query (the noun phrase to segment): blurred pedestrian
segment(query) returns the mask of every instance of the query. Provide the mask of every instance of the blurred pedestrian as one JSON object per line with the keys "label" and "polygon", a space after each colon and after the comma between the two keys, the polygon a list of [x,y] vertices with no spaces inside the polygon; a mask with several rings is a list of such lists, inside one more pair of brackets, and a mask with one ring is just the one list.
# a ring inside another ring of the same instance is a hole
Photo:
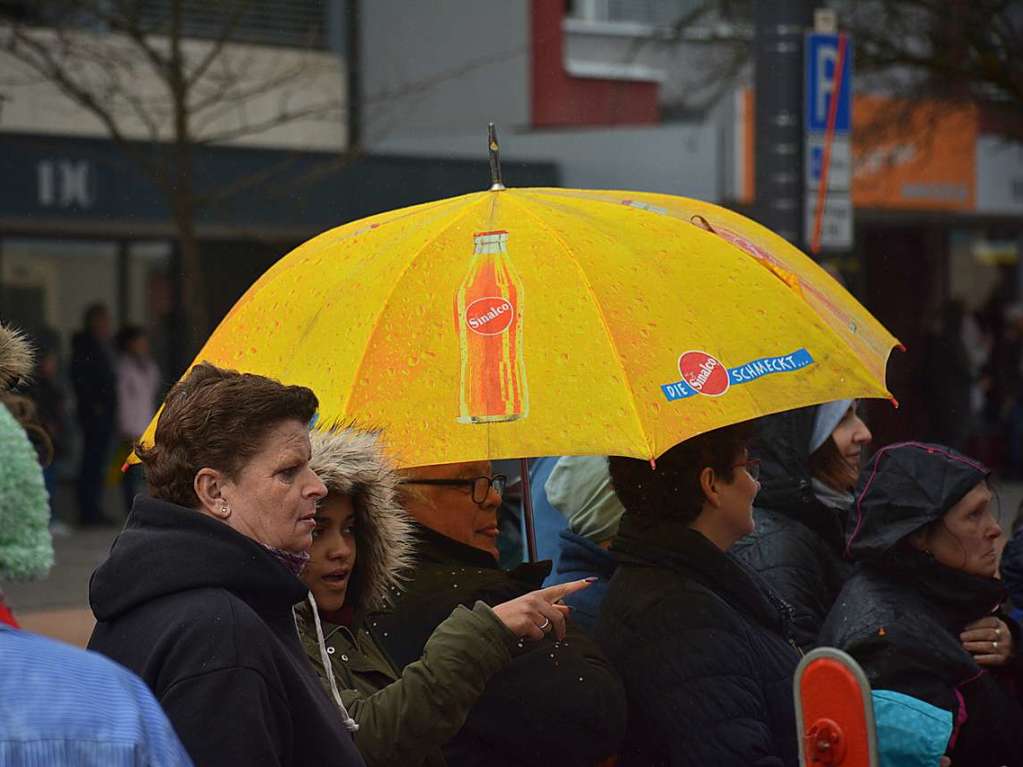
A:
{"label": "blurred pedestrian", "polygon": [[[493,675],[462,729],[444,748],[448,765],[519,765],[556,764],[560,767],[592,765],[615,754],[625,727],[626,712],[622,684],[596,645],[568,620],[564,642],[558,638],[561,611],[549,607],[539,628],[548,634],[543,640],[522,644],[507,667]],[[415,520],[415,564],[393,608],[374,617],[380,641],[400,671],[421,658],[432,635],[460,604],[472,610],[479,600],[494,608],[540,588],[551,566],[547,563],[526,564],[508,572],[498,568],[497,513],[505,477],[493,474],[489,460],[412,468],[402,472],[402,504]]]}
{"label": "blurred pedestrian", "polygon": [[72,344],[71,378],[76,398],[76,413],[82,439],[77,491],[80,525],[87,526],[113,524],[103,516],[104,483],[113,444],[117,404],[117,386],[114,355],[110,347],[111,321],[109,310],[100,302],[89,306],[84,313],[82,330],[74,336]]}
{"label": "blurred pedestrian", "polygon": [[[148,338],[144,330],[139,326],[129,325],[121,329],[117,337],[118,356],[117,367],[117,400],[119,437],[122,445],[122,452],[126,455],[131,452],[133,444],[143,434],[156,410],[156,402],[161,382],[160,370],[150,354]],[[128,467],[122,474],[121,480],[125,514],[129,513],[141,479],[141,466],[136,464]]]}
{"label": "blurred pedestrian", "polygon": [[337,688],[345,706],[359,726],[354,739],[368,765],[445,766],[442,748],[461,728],[492,676],[510,663],[518,640],[543,640],[544,610],[556,614],[568,611],[551,604],[567,593],[587,586],[585,582],[528,594],[492,608],[479,601],[471,608],[459,606],[433,631],[422,657],[398,672],[377,640],[369,613],[386,607],[401,585],[400,573],[412,565],[413,530],[409,517],[396,501],[397,476],[384,457],[375,435],[351,429],[336,428],[311,434],[312,454],[310,465],[327,486],[328,495],[318,506],[310,561],[302,576],[310,590],[310,602],[295,609],[307,654],[328,686]]}
{"label": "blurred pedestrian", "polygon": [[617,531],[624,509],[611,484],[607,457],[600,456],[566,456],[559,459],[545,483],[545,491],[550,504],[565,517],[568,527],[558,534],[559,552],[555,573],[545,582],[550,585],[590,578],[596,579],[589,588],[566,597],[563,601],[572,608],[572,621],[589,634],[593,632],[608,585],[616,566],[615,560],[608,550]]}
{"label": "blurred pedestrian", "polygon": [[928,382],[925,391],[928,410],[929,439],[963,451],[974,430],[973,388],[980,371],[974,369],[974,361],[967,349],[964,338],[966,309],[962,300],[952,299],[943,305],[937,326],[927,338],[921,380]]}
{"label": "blurred pedestrian", "polygon": [[1002,550],[999,568],[1000,576],[1005,584],[1009,598],[1009,615],[1018,623],[1023,624],[1023,510],[1017,510],[1017,514],[1011,533]]}
{"label": "blurred pedestrian", "polygon": [[860,473],[862,451],[873,436],[859,416],[856,401],[841,400],[769,416],[758,421],[751,453],[759,462],[761,488],[754,512],[755,531],[737,542],[732,552],[760,574],[783,600],[793,607],[793,630],[798,645],[805,651],[815,646],[821,626],[852,568],[844,558],[844,524],[854,500],[853,491]]}
{"label": "blurred pedestrian", "polygon": [[791,681],[800,656],[792,639],[788,608],[756,573],[726,553],[736,541],[753,530],[753,502],[759,488],[747,448],[750,426],[741,423],[702,434],[667,450],[655,463],[628,458],[610,457],[612,485],[626,510],[611,549],[619,563],[603,605],[595,634],[625,682],[629,704],[629,729],[618,764],[622,767],[662,765],[745,767],[752,765],[795,767],[799,762]]}
{"label": "blurred pedestrian", "polygon": [[[156,701],[139,678],[101,657],[19,629],[0,594],[0,763],[7,765],[44,765],[55,767],[188,767],[192,764]],[[6,390],[31,370],[31,355],[22,337],[0,324],[0,582],[44,577],[53,563],[53,551],[47,527],[49,512],[42,470],[38,460],[38,445],[47,438],[37,423],[16,421],[9,404],[29,419],[32,412]],[[36,436],[31,441],[25,427]]]}
{"label": "blurred pedestrian", "polygon": [[1002,532],[990,509],[989,469],[949,448],[934,444],[902,443],[881,448],[870,461],[857,488],[857,501],[847,524],[847,550],[859,566],[844,587],[822,629],[820,643],[843,649],[860,662],[874,690],[890,690],[916,698],[949,713],[946,721],[932,721],[940,737],[947,737],[947,752],[952,764],[974,767],[1020,766],[1023,762],[1023,670],[1018,651],[1020,628],[1001,610],[1007,596],[1004,584],[997,577],[997,544]]}
{"label": "blurred pedestrian", "polygon": [[68,429],[67,395],[60,378],[60,358],[56,346],[42,346],[39,351],[35,370],[24,392],[35,404],[38,418],[52,445],[53,458],[43,469],[45,483],[50,502],[50,529],[52,534],[60,536],[67,535],[70,531],[66,524],[55,515],[55,501],[60,463],[67,453]]}
{"label": "blurred pedestrian", "polygon": [[363,765],[348,728],[355,728],[340,699],[331,700],[307,660],[291,608],[305,599],[309,590],[297,576],[308,559],[317,503],[327,492],[310,467],[309,425],[318,405],[311,390],[200,363],[170,390],[156,430],[154,446],[136,450],[145,467],[151,497],[137,496],[124,530],[90,581],[90,602],[98,622],[88,645],[140,674],[156,695],[195,763],[206,765]]}

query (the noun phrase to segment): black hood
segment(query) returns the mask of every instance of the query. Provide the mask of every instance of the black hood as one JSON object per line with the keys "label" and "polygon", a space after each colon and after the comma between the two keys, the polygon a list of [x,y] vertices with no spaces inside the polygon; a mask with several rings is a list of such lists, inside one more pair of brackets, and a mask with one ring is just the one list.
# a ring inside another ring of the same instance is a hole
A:
{"label": "black hood", "polygon": [[200,512],[162,501],[141,497],[136,500],[125,527],[112,546],[108,559],[97,568],[90,581],[90,604],[98,621],[108,621],[148,601],[179,592],[210,587],[227,589],[261,613],[279,610],[302,601],[308,592],[306,586],[292,574],[263,546]]}
{"label": "black hood", "polygon": [[756,499],[756,505],[765,508],[784,510],[802,506],[817,506],[811,483],[812,476],[809,469],[809,447],[817,405],[766,416],[757,421],[756,432],[750,446],[751,456],[760,461],[760,490]]}
{"label": "black hood", "polygon": [[883,558],[901,539],[943,516],[974,487],[989,476],[990,470],[978,462],[944,446],[914,442],[889,445],[880,449],[870,460],[861,475],[856,491],[856,501],[847,523],[847,555],[858,560],[878,560]]}

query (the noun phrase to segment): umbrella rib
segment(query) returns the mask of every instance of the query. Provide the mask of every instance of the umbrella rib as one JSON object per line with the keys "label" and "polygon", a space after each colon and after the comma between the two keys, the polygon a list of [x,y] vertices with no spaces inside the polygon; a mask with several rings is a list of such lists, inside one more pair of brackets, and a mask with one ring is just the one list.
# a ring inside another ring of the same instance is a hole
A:
{"label": "umbrella rib", "polygon": [[[413,253],[397,275],[388,292],[385,300],[380,304],[380,308],[373,320],[372,326],[367,336],[366,351],[370,348],[379,327],[380,321],[401,281],[412,267],[424,250],[440,236],[456,225],[471,212],[475,203],[487,198],[480,196],[466,195],[466,204],[463,210],[459,213],[435,235],[428,238],[425,243]],[[356,369],[352,378],[353,384],[345,398],[341,413],[348,414],[348,409],[366,359],[365,352],[360,358]]]}
{"label": "umbrella rib", "polygon": [[636,404],[636,398],[634,390],[609,327],[605,314],[588,277],[569,245],[554,228],[549,225],[526,206],[521,204],[512,194],[508,196],[524,212],[533,219],[557,241],[563,250],[573,262],[582,278],[587,294],[591,297],[605,332],[605,336],[612,349],[614,358],[621,372],[623,381],[629,393],[629,403],[635,418],[639,434],[646,444],[650,454],[649,458],[654,458],[653,450],[644,428],[643,423]]}

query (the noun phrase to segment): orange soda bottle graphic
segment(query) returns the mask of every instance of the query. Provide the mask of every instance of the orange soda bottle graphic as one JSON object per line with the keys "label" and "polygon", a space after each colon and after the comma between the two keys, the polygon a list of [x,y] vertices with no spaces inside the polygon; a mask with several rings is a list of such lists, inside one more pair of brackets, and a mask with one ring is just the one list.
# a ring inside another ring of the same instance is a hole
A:
{"label": "orange soda bottle graphic", "polygon": [[508,231],[474,233],[474,251],[468,272],[458,290],[455,302],[455,317],[461,353],[459,423],[485,423],[511,421],[528,415],[528,394],[523,356],[522,284],[508,256]]}

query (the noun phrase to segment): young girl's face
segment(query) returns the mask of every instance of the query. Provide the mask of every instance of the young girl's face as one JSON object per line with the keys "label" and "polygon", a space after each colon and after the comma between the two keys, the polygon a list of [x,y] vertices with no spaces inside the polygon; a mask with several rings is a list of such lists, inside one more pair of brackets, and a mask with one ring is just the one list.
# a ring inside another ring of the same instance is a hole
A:
{"label": "young girl's face", "polygon": [[310,551],[310,559],[302,575],[302,579],[310,589],[320,609],[326,612],[336,611],[344,605],[348,587],[355,564],[357,552],[355,533],[355,512],[351,497],[344,495],[329,495],[317,509],[315,518],[316,526],[313,532],[313,541]]}

